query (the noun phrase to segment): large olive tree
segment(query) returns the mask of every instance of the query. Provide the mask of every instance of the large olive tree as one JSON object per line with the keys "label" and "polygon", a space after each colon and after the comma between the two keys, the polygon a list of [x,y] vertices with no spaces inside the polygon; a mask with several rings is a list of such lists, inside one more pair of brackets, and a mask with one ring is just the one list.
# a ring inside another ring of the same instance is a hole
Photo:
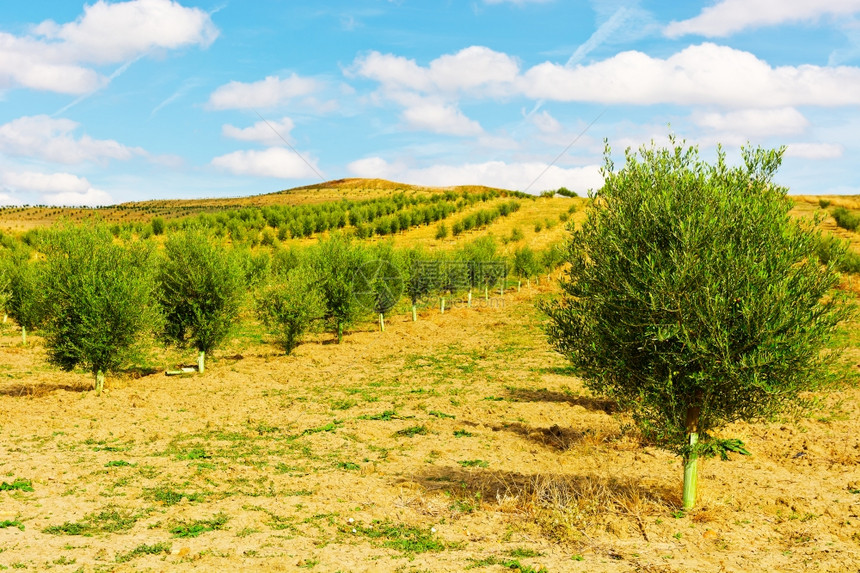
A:
{"label": "large olive tree", "polygon": [[573,231],[567,254],[571,266],[562,282],[563,296],[543,306],[550,319],[547,333],[552,344],[576,366],[590,390],[614,399],[630,412],[648,439],[684,457],[684,506],[691,509],[695,502],[698,456],[715,449],[714,431],[731,421],[768,419],[801,400],[802,393],[823,388],[830,379],[827,366],[834,353],[827,351],[836,325],[852,311],[834,287],[838,279],[835,263],[823,264],[815,254],[820,235],[809,223],[792,218],[786,190],[772,180],[781,162],[782,150],[744,149],[742,166],[730,168],[721,149],[713,165],[700,160],[697,149],[672,140],[669,148],[642,147],[637,154],[627,149],[625,166],[616,172],[607,145],[603,187],[595,196],[582,227]]}

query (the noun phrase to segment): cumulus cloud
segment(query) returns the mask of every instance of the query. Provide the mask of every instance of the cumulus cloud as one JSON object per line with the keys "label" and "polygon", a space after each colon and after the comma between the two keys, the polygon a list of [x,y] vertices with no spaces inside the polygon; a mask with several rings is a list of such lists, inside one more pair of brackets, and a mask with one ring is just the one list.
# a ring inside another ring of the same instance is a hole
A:
{"label": "cumulus cloud", "polygon": [[796,109],[789,107],[774,109],[751,109],[728,112],[729,113],[699,112],[693,114],[693,122],[699,126],[720,132],[729,132],[737,134],[747,139],[760,136],[789,135],[801,133],[810,125],[808,120]]}
{"label": "cumulus cloud", "polygon": [[69,192],[78,193],[85,192],[91,188],[89,180],[67,173],[43,173],[26,171],[28,172],[5,172],[0,177],[0,181],[9,187],[20,190],[50,192]]}
{"label": "cumulus cloud", "polygon": [[[355,176],[373,178],[386,178],[413,184],[433,186],[446,186],[468,184],[478,184],[510,189],[524,189],[547,168],[545,163],[531,162],[515,162],[491,161],[480,163],[466,163],[457,165],[441,164],[416,168],[400,163],[390,163],[379,157],[369,157],[349,163],[348,170]],[[582,192],[602,187],[603,181],[598,164],[583,167],[569,168],[551,166],[530,191],[534,193],[538,190],[556,188],[563,186]]]}
{"label": "cumulus cloud", "polygon": [[590,65],[571,68],[548,62],[534,66],[523,75],[520,84],[523,93],[529,97],[561,101],[585,101],[609,103],[646,105],[667,103],[685,105],[708,104],[732,107],[780,107],[802,105],[838,106],[860,104],[860,69],[853,67],[823,67],[811,65],[771,67],[768,63],[747,52],[710,43],[687,47],[665,59],[655,58],[641,52],[629,51]]}
{"label": "cumulus cloud", "polygon": [[411,106],[403,111],[402,117],[411,128],[442,134],[461,136],[480,135],[483,131],[479,123],[468,118],[458,109],[454,105],[425,102]]}
{"label": "cumulus cloud", "polygon": [[836,16],[846,16],[860,11],[860,0],[723,0],[711,6],[707,7],[698,15],[690,19],[672,22],[664,28],[664,35],[673,38],[689,34],[695,34],[707,37],[724,37],[749,28],[777,25],[787,22],[813,21],[825,15]]}
{"label": "cumulus cloud", "polygon": [[43,195],[42,202],[49,205],[94,206],[110,205],[114,203],[112,196],[107,192],[91,188],[83,192],[74,192],[70,191]]}
{"label": "cumulus cloud", "polygon": [[282,137],[290,142],[290,133],[294,126],[294,122],[289,117],[285,117],[280,120],[270,121],[260,121],[249,127],[245,128],[239,128],[226,123],[222,128],[222,132],[224,136],[243,141],[250,141],[272,146],[282,143]]}
{"label": "cumulus cloud", "polygon": [[842,157],[844,149],[841,145],[826,143],[792,143],[787,146],[785,156],[809,159],[833,159]]}
{"label": "cumulus cloud", "polygon": [[125,61],[155,50],[167,50],[196,45],[207,48],[219,34],[207,13],[197,8],[186,8],[172,0],[132,0],[127,2],[111,3],[100,0],[94,4],[85,6],[83,15],[73,22],[61,24],[48,20],[34,27],[30,35],[20,36],[0,32],[0,88],[21,87],[72,94],[84,94],[102,87],[109,80],[91,67]]}
{"label": "cumulus cloud", "polygon": [[386,88],[395,90],[404,89],[431,94],[438,93],[473,93],[480,91],[481,96],[510,94],[510,89],[519,72],[519,63],[509,55],[481,46],[471,46],[452,54],[445,54],[431,61],[427,67],[422,67],[413,60],[391,54],[383,54],[375,51],[356,59],[349,73],[379,82]]}
{"label": "cumulus cloud", "polygon": [[227,109],[250,109],[271,108],[282,104],[294,98],[309,95],[321,89],[319,83],[314,79],[300,77],[294,73],[283,79],[277,76],[267,76],[264,80],[248,83],[233,81],[218,88],[211,94],[208,105],[212,109],[222,110]]}
{"label": "cumulus cloud", "polygon": [[211,161],[211,165],[238,175],[244,175],[292,179],[316,177],[318,169],[314,160],[309,160],[314,169],[295,153],[287,149],[279,147],[272,147],[264,150],[241,150],[217,157]]}
{"label": "cumulus cloud", "polygon": [[13,156],[37,158],[67,164],[74,164],[90,161],[104,161],[110,159],[128,160],[135,154],[145,155],[141,148],[129,148],[113,140],[97,140],[85,134],[77,138],[74,133],[79,127],[78,123],[68,119],[57,119],[44,115],[21,117],[0,126],[0,152]]}

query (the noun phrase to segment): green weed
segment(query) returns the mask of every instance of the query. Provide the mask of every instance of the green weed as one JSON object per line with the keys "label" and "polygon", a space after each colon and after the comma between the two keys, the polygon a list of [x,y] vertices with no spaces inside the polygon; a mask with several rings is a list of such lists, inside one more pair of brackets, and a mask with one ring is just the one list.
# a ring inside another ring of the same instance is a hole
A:
{"label": "green weed", "polygon": [[171,550],[171,544],[169,543],[162,542],[151,545],[142,544],[127,553],[118,553],[115,559],[116,563],[125,563],[137,557],[145,555],[157,555],[162,553],[169,554]]}
{"label": "green weed", "polygon": [[206,532],[224,529],[224,526],[230,518],[225,513],[218,513],[208,520],[196,520],[192,522],[177,525],[170,529],[174,537],[181,538],[189,538],[196,537]]}

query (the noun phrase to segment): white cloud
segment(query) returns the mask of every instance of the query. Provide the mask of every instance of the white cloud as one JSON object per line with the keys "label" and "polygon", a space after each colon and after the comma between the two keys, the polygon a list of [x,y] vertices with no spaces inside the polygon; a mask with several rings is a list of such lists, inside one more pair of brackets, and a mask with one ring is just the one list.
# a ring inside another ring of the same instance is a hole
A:
{"label": "white cloud", "polygon": [[482,96],[507,94],[519,72],[519,63],[509,55],[481,46],[470,46],[454,54],[445,54],[431,61],[427,67],[420,66],[413,60],[390,54],[382,54],[375,51],[365,56],[356,59],[349,73],[377,81],[387,89],[404,89],[431,94],[443,93],[452,94],[459,92],[470,93],[478,93]]}
{"label": "white cloud", "polygon": [[796,22],[813,21],[825,15],[843,17],[860,11],[860,0],[722,0],[714,5],[706,7],[699,15],[687,20],[671,22],[664,30],[665,35],[673,38],[688,34],[696,34],[708,37],[724,37],[744,29],[775,25],[787,22]]}
{"label": "white cloud", "polygon": [[840,144],[818,143],[792,143],[787,146],[785,156],[809,159],[833,159],[843,157],[844,148]]}
{"label": "white cloud", "polygon": [[546,111],[542,111],[539,113],[535,114],[530,117],[531,122],[536,126],[541,133],[546,134],[554,134],[558,133],[563,129],[560,123]]}
{"label": "white cloud", "polygon": [[212,109],[251,109],[270,108],[284,103],[295,97],[305,96],[320,90],[320,85],[316,80],[309,78],[302,78],[294,73],[283,79],[277,76],[267,76],[264,80],[248,83],[233,81],[218,88],[211,94],[208,105]]}
{"label": "white cloud", "polygon": [[860,69],[853,67],[823,67],[811,65],[773,67],[750,53],[709,43],[687,48],[665,59],[655,58],[641,52],[629,51],[590,65],[571,68],[548,62],[534,66],[523,75],[520,82],[522,92],[529,97],[565,101],[587,101],[620,104],[646,105],[667,103],[684,105],[705,104],[735,107],[779,107],[799,105],[819,105],[824,106],[857,105],[860,101]]}
{"label": "white cloud", "polygon": [[287,149],[278,147],[273,147],[262,151],[252,150],[244,150],[234,152],[214,158],[211,162],[212,165],[238,175],[247,175],[290,179],[316,177],[314,169],[318,170],[313,159],[309,160],[314,167],[313,169],[301,158],[295,153]]}
{"label": "white cloud", "polygon": [[808,120],[796,109],[789,107],[774,109],[751,109],[728,112],[729,113],[701,112],[694,113],[692,118],[695,124],[716,131],[733,133],[747,139],[758,136],[789,135],[801,133],[810,125]]}
{"label": "white cloud", "polygon": [[91,187],[90,183],[86,179],[67,173],[49,173],[29,172],[4,172],[0,178],[0,182],[14,189],[20,190],[50,192],[68,192],[79,193],[88,191]]}
{"label": "white cloud", "polygon": [[[506,163],[502,161],[494,161],[453,165],[439,164],[427,167],[413,168],[401,163],[389,163],[380,157],[371,157],[349,163],[348,169],[353,175],[371,178],[386,178],[408,183],[432,186],[445,186],[471,184],[477,184],[510,189],[524,189],[534,181],[547,167],[545,163],[531,162]],[[564,186],[583,193],[589,189],[599,188],[604,183],[597,164],[576,168],[550,167],[529,191],[533,193],[546,189],[552,189]]]}
{"label": "white cloud", "polygon": [[84,94],[104,86],[109,80],[85,64],[101,65],[120,62],[137,57],[154,50],[166,50],[195,45],[206,47],[217,37],[217,30],[206,12],[197,8],[186,8],[171,0],[136,0],[109,4],[101,0],[94,4],[85,6],[83,15],[72,23],[58,24],[50,20],[33,27],[31,35],[21,36],[0,32],[0,88],[21,87],[72,94]]}
{"label": "white cloud", "polygon": [[127,160],[136,154],[145,155],[141,148],[129,148],[113,140],[96,140],[85,134],[76,138],[73,132],[78,129],[79,124],[69,119],[55,119],[45,115],[21,117],[0,126],[0,152],[13,156],[37,158],[67,164],[74,164],[89,161],[103,161],[109,159]]}
{"label": "white cloud", "polygon": [[436,133],[463,136],[480,135],[483,131],[479,123],[468,118],[458,109],[453,105],[425,102],[407,108],[402,112],[402,117],[411,128],[428,131]]}
{"label": "white cloud", "polygon": [[42,197],[42,202],[51,205],[94,206],[109,205],[115,203],[110,194],[104,191],[91,188],[84,192],[74,192],[70,191],[52,194],[47,194]]}
{"label": "white cloud", "polygon": [[267,145],[278,145],[282,143],[282,137],[290,142],[290,133],[294,126],[294,122],[288,117],[284,117],[279,121],[276,120],[267,122],[265,121],[256,122],[253,126],[245,128],[239,128],[228,124],[222,125],[222,132],[224,136],[243,141],[250,141],[257,142]]}

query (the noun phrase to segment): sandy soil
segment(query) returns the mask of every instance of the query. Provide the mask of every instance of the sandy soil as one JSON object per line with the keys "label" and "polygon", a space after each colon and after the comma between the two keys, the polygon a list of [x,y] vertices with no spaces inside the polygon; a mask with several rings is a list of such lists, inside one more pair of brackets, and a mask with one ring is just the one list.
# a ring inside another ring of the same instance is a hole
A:
{"label": "sandy soil", "polygon": [[[38,337],[22,348],[16,327],[6,325],[0,339],[0,480],[8,491],[0,491],[0,567],[63,571],[483,571],[727,571],[856,571],[860,565],[860,453],[857,388],[830,395],[812,417],[769,424],[735,424],[723,433],[744,440],[753,455],[703,463],[700,502],[693,513],[680,513],[681,465],[676,457],[641,444],[628,419],[614,410],[613,404],[590,396],[545,342],[533,304],[543,286],[469,308],[460,305],[441,316],[433,304],[414,324],[404,311],[388,319],[386,333],[361,324],[338,345],[322,332],[285,358],[258,326],[249,323],[211,362],[205,375],[166,377],[162,370],[190,356],[167,350],[151,358],[152,369],[109,378],[107,392],[96,396],[86,373],[61,373],[46,364]],[[32,492],[15,485],[15,480],[31,480]],[[845,358],[860,364],[856,348]]]}

